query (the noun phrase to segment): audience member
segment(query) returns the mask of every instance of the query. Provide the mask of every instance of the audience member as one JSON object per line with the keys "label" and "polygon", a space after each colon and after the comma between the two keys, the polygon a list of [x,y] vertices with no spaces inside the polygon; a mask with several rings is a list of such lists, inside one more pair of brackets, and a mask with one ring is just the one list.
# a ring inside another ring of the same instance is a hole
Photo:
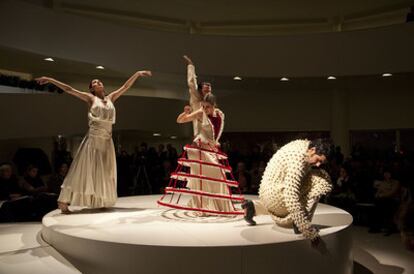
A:
{"label": "audience member", "polygon": [[383,180],[374,182],[374,188],[376,189],[375,198],[375,208],[372,221],[371,226],[370,232],[379,232],[380,229],[384,229],[387,235],[388,235],[396,231],[396,226],[394,221],[395,215],[399,206],[400,202],[401,192],[400,193],[401,187],[400,182],[392,178],[392,173],[388,170],[384,170],[383,176]]}
{"label": "audience member", "polygon": [[17,177],[13,173],[12,165],[8,163],[0,164],[0,222],[31,221],[35,217],[32,206],[32,201],[31,197],[27,196],[23,192],[19,187]]}
{"label": "audience member", "polygon": [[69,168],[67,163],[63,162],[59,165],[57,165],[57,168],[55,174],[54,174],[48,179],[46,184],[48,193],[49,192],[58,195],[60,194],[61,186],[67,174]]}

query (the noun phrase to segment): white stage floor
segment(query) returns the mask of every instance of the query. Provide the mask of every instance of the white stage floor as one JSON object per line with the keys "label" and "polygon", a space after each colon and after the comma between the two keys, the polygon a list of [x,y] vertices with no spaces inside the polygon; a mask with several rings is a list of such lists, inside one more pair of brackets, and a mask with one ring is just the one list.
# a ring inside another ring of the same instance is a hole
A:
{"label": "white stage floor", "polygon": [[[100,241],[142,245],[167,246],[238,246],[268,244],[303,240],[302,236],[294,234],[292,229],[288,229],[276,226],[269,216],[255,216],[258,225],[253,227],[247,225],[242,216],[215,216],[201,217],[194,212],[166,208],[157,206],[156,201],[159,197],[158,195],[119,198],[116,207],[106,210],[92,209],[74,210],[74,214],[62,215],[58,209],[46,215],[43,220],[43,225],[47,228],[60,233],[76,237]],[[313,223],[321,226],[321,236],[328,235],[342,230],[352,223],[352,218],[347,212],[325,204],[319,204]]]}
{"label": "white stage floor", "polygon": [[[279,264],[277,274],[294,273],[308,269],[308,273],[351,273],[352,269],[351,241],[348,228],[352,222],[352,217],[345,211],[323,204],[318,204],[313,223],[321,228],[320,232],[325,244],[320,250],[311,249],[309,242],[300,235],[294,235],[293,230],[277,227],[268,215],[255,217],[258,225],[253,227],[246,224],[242,217],[212,216],[199,218],[198,213],[158,207],[156,201],[160,195],[120,198],[114,208],[104,211],[100,210],[80,209],[73,214],[63,216],[57,209],[44,217],[42,234],[45,240],[60,252],[81,271],[85,273],[110,273],[114,271],[121,273],[167,273],[201,273],[269,273],[269,270],[275,271],[274,264]],[[331,272],[334,266],[336,272]],[[313,269],[309,272],[309,266]]]}
{"label": "white stage floor", "polygon": [[41,239],[40,234],[42,226],[40,223],[12,223],[8,224],[0,224],[0,274],[7,274],[78,274],[82,273],[77,269],[52,247]]}

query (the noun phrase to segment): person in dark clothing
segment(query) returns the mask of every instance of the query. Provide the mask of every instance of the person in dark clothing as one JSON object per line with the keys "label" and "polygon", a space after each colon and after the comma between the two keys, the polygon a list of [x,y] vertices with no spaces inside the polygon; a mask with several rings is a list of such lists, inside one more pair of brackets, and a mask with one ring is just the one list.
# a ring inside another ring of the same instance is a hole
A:
{"label": "person in dark clothing", "polygon": [[354,213],[354,209],[356,202],[355,188],[356,183],[350,175],[346,167],[341,167],[340,169],[339,176],[334,184],[333,189],[328,199],[329,203],[345,210],[352,214]]}
{"label": "person in dark clothing", "polygon": [[19,183],[20,187],[26,195],[32,196],[33,200],[33,206],[36,212],[37,218],[40,219],[47,213],[57,207],[57,195],[53,193],[49,192],[47,185],[43,181],[39,175],[39,171],[37,167],[33,165],[29,165],[26,170],[22,179]]}
{"label": "person in dark clothing", "polygon": [[69,168],[67,163],[64,162],[59,164],[61,165],[57,165],[57,172],[51,176],[47,182],[47,188],[48,192],[53,193],[57,195],[59,195],[59,194],[61,190],[61,186],[67,174]]}
{"label": "person in dark clothing", "polygon": [[117,192],[119,197],[126,196],[131,193],[130,192],[130,188],[132,184],[133,177],[132,158],[125,150],[122,150],[120,154],[117,158],[117,177],[118,175],[117,184]]}
{"label": "person in dark clothing", "polygon": [[394,179],[390,171],[385,169],[383,175],[383,180],[374,182],[374,186],[377,190],[375,196],[375,210],[372,218],[370,230],[371,233],[379,232],[381,229],[385,231],[385,235],[389,235],[397,231],[394,221],[395,216],[400,204],[401,190],[401,185],[399,181]]}
{"label": "person in dark clothing", "polygon": [[13,173],[12,165],[8,163],[0,164],[0,222],[9,222],[24,221],[28,221],[32,220],[34,213],[31,206],[32,202],[31,196],[24,195],[23,191],[19,188],[18,183],[17,177]]}

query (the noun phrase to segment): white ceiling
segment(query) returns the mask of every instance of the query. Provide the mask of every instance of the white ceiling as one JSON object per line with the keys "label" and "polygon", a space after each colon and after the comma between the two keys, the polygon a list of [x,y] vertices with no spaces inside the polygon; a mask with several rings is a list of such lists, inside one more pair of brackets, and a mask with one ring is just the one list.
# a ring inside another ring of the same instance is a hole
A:
{"label": "white ceiling", "polygon": [[[225,89],[237,89],[249,86],[272,87],[283,76],[294,78],[318,77],[323,81],[329,74],[340,77],[360,75],[377,75],[383,72],[401,73],[414,72],[414,24],[403,24],[366,30],[341,32],[254,36],[204,35],[144,28],[137,24],[124,24],[119,13],[130,13],[138,18],[147,16],[158,19],[174,18],[183,21],[196,19],[211,24],[220,20],[260,20],[268,18],[302,18],[332,17],[340,13],[348,18],[398,9],[413,1],[354,1],[266,1],[262,0],[253,2],[241,1],[175,1],[135,1],[131,0],[109,1],[28,0],[22,1],[1,0],[0,5],[0,23],[3,27],[0,39],[0,68],[21,71],[38,75],[51,74],[69,81],[86,83],[91,77],[100,77],[114,85],[118,85],[136,69],[152,69],[155,75],[151,80],[142,82],[150,89],[160,91],[172,91],[178,94],[172,98],[185,97],[185,66],[181,56],[188,53],[195,62],[201,79],[208,79]],[[240,75],[246,80],[244,86],[231,80],[234,75]],[[53,56],[57,61],[53,64],[42,62],[43,57]],[[105,13],[108,19],[92,16],[94,12]],[[95,65],[105,65],[106,71],[96,71]]]}

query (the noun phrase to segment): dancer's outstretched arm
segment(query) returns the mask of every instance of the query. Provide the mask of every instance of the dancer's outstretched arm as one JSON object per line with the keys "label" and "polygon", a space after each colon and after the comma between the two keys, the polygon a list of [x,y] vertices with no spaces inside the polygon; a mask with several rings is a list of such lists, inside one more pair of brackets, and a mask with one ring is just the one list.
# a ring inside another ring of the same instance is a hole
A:
{"label": "dancer's outstretched arm", "polygon": [[69,85],[50,77],[41,77],[34,79],[41,85],[42,85],[50,83],[58,87],[63,90],[63,91],[76,97],[88,103],[89,104],[91,104],[93,100],[93,95],[89,93],[80,91],[75,89]]}
{"label": "dancer's outstretched arm", "polygon": [[185,60],[187,64],[187,81],[189,90],[190,98],[190,104],[193,109],[195,109],[194,103],[195,104],[201,101],[201,97],[197,89],[198,89],[197,82],[197,78],[195,70],[195,67],[192,61],[188,56],[184,55],[183,57]]}
{"label": "dancer's outstretched arm", "polygon": [[203,110],[200,108],[200,109],[196,111],[191,113],[191,110],[189,106],[185,106],[184,111],[184,112],[180,114],[177,118],[177,123],[185,123],[193,121],[197,119],[201,119],[202,117]]}
{"label": "dancer's outstretched arm", "polygon": [[108,96],[111,101],[114,102],[130,88],[139,77],[147,77],[152,76],[152,75],[151,71],[138,71],[130,77],[120,88],[110,93]]}

